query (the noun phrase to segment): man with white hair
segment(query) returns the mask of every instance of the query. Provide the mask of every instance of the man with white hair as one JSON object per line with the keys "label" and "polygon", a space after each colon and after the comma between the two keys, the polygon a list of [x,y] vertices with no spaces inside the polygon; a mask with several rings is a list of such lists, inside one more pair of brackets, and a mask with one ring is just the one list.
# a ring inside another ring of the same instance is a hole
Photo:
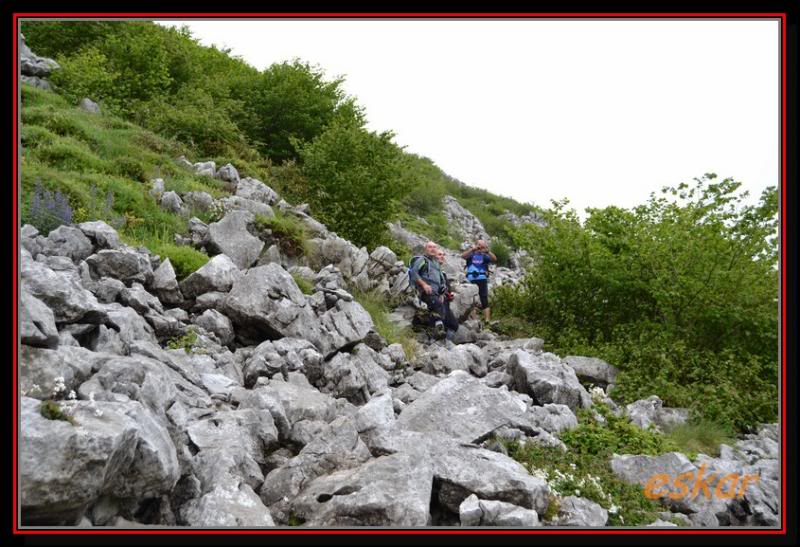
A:
{"label": "man with white hair", "polygon": [[413,257],[409,267],[409,283],[419,291],[420,298],[426,305],[430,311],[435,334],[440,337],[445,334],[445,328],[444,321],[446,317],[446,311],[444,303],[444,297],[447,290],[445,278],[438,260],[438,245],[432,241],[427,241],[424,247],[424,254]]}

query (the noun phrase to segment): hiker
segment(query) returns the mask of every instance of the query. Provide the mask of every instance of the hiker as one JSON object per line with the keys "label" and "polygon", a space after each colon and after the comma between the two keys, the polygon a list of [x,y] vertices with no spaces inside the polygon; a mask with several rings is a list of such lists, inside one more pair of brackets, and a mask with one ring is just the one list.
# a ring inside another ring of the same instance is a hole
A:
{"label": "hiker", "polygon": [[[454,298],[454,295],[451,291],[450,283],[443,269],[442,271],[442,276],[444,280],[445,291],[443,294],[444,316],[444,325],[446,329],[446,339],[452,341],[459,326],[458,324],[458,320],[451,311],[450,304]],[[445,262],[445,254],[443,249],[439,248],[437,251],[437,260],[442,267]]]}
{"label": "hiker", "polygon": [[477,285],[479,290],[480,304],[484,312],[485,321],[488,323],[491,317],[491,310],[488,305],[488,286],[489,264],[498,262],[496,255],[489,251],[488,246],[485,240],[479,239],[472,247],[460,255],[466,260],[467,278],[468,281]]}
{"label": "hiker", "polygon": [[409,283],[419,291],[420,299],[425,303],[429,310],[435,334],[438,338],[447,333],[444,323],[446,315],[444,303],[444,295],[446,291],[445,278],[437,257],[438,247],[434,241],[428,241],[424,247],[424,254],[413,257],[409,265]]}

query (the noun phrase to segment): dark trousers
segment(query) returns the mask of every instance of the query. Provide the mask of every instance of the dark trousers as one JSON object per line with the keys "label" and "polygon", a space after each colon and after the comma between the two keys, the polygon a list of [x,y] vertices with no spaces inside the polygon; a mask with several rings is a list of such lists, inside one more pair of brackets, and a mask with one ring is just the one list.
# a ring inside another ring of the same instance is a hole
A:
{"label": "dark trousers", "polygon": [[453,331],[458,330],[458,321],[450,309],[450,304],[442,295],[426,294],[423,291],[421,298],[428,308],[431,313],[431,326],[438,320],[441,320],[446,328]]}

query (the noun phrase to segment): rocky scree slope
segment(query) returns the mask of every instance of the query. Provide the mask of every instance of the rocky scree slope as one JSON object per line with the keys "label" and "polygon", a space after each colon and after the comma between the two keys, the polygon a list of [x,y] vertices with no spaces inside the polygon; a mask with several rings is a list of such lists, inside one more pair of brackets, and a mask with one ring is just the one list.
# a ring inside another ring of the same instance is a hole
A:
{"label": "rocky scree slope", "polygon": [[[594,404],[578,377],[605,385],[614,383],[616,369],[600,360],[547,354],[540,339],[505,340],[468,322],[460,335],[469,342],[446,346],[428,341],[412,360],[399,344],[388,345],[374,330],[372,319],[350,291],[371,289],[407,298],[406,306],[414,306],[403,265],[387,247],[368,253],[336,235],[256,179],[239,178],[234,166],[191,165],[228,181],[235,193],[216,201],[207,196],[159,196],[165,208],[193,199],[224,210],[221,220],[207,225],[190,218],[191,243],[214,255],[208,263],[179,282],[169,261],[122,243],[115,229],[101,221],[62,226],[44,235],[28,224],[21,229],[20,348],[20,483],[23,525],[332,526],[479,526],[606,525],[607,510],[584,498],[560,499],[560,519],[542,519],[556,494],[546,481],[492,446],[495,438],[563,447],[558,434],[576,425],[575,411]],[[742,499],[709,505],[696,500],[665,507],[702,526],[775,523],[777,513],[777,429],[768,429],[723,451],[722,457],[690,462],[682,455],[618,456],[610,463],[619,476],[636,484],[667,464],[683,471],[702,462],[715,468],[758,473],[762,482]],[[273,216],[276,209],[301,221],[312,234],[302,265],[281,253],[273,237],[254,227],[255,214]],[[622,409],[641,427],[686,420],[685,411],[662,408],[656,397]],[[469,284],[458,285],[457,314],[465,316],[476,303]],[[314,283],[311,295],[301,292],[292,274]]]}

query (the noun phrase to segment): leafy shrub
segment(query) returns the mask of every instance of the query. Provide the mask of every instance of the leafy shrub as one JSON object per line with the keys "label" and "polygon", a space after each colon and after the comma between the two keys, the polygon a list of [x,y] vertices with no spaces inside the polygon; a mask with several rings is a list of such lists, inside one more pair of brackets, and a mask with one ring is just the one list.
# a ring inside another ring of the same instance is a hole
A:
{"label": "leafy shrub", "polygon": [[[622,416],[617,416],[603,403],[595,402],[591,410],[579,410],[580,423],[578,427],[566,431],[561,434],[561,439],[569,449],[577,454],[581,454],[606,458],[614,453],[621,454],[637,454],[658,455],[663,453],[677,450],[677,446],[671,443],[669,439],[654,431],[643,429],[631,423],[629,418]],[[604,419],[604,423],[593,419],[593,412],[598,412]]]}
{"label": "leafy shrub", "polygon": [[340,235],[360,246],[373,247],[383,240],[387,231],[386,223],[397,215],[399,203],[411,189],[402,176],[401,150],[391,142],[392,133],[372,134],[352,124],[335,123],[312,142],[299,148],[303,163],[303,172],[308,181],[311,205],[319,219]]}
{"label": "leafy shrub", "polygon": [[521,286],[499,299],[504,313],[527,319],[551,352],[596,355],[619,366],[622,371],[613,396],[627,402],[656,393],[672,406],[690,406],[701,416],[723,425],[743,429],[777,417],[778,276],[777,263],[777,194],[775,188],[766,188],[759,203],[745,206],[739,183],[729,179],[714,183],[715,175],[710,174],[689,184],[664,189],[665,198],[652,195],[647,204],[628,210],[618,208],[592,209],[583,225],[563,201],[544,214],[549,228],[525,227],[515,231],[516,244],[530,251],[536,262]]}

